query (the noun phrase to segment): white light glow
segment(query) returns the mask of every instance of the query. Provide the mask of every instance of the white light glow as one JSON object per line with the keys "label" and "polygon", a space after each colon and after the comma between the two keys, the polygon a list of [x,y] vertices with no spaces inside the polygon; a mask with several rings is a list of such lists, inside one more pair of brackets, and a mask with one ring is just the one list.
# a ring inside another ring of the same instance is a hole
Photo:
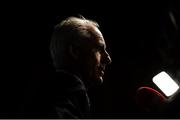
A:
{"label": "white light glow", "polygon": [[163,90],[162,91],[166,96],[170,96],[174,94],[179,88],[178,84],[165,72],[164,71],[160,73],[153,77],[153,82],[161,89],[159,90]]}

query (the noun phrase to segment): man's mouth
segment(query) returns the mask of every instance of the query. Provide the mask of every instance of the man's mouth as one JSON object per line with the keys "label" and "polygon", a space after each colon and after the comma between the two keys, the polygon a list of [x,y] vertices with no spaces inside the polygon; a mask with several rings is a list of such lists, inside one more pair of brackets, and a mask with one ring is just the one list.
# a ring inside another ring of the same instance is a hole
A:
{"label": "man's mouth", "polygon": [[101,78],[104,74],[105,68],[104,66],[100,66],[98,69],[98,73],[100,77],[101,75]]}

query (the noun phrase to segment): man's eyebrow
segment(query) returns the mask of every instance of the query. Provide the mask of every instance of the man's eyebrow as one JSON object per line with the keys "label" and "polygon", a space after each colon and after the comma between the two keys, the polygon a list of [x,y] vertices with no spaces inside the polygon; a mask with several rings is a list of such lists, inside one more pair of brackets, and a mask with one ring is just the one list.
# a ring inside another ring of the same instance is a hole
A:
{"label": "man's eyebrow", "polygon": [[103,43],[98,43],[97,46],[97,48],[102,48],[106,49],[106,45]]}

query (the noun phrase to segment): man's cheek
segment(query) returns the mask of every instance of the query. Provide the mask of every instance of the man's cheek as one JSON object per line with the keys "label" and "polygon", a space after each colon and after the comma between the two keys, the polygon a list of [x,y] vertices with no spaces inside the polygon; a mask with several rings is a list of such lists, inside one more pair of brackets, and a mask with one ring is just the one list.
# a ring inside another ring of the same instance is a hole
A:
{"label": "man's cheek", "polygon": [[96,59],[97,63],[100,63],[101,59],[101,55],[98,51],[96,54]]}

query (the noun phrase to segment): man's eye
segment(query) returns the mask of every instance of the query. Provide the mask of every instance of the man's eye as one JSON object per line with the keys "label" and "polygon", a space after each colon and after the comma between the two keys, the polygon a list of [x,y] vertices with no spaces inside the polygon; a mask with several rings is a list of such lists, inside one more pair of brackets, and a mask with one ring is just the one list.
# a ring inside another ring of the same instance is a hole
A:
{"label": "man's eye", "polygon": [[97,48],[98,53],[99,52],[103,51],[103,49],[101,48]]}
{"label": "man's eye", "polygon": [[97,49],[99,50],[97,51],[103,51],[104,49],[104,47],[103,46],[99,46]]}

